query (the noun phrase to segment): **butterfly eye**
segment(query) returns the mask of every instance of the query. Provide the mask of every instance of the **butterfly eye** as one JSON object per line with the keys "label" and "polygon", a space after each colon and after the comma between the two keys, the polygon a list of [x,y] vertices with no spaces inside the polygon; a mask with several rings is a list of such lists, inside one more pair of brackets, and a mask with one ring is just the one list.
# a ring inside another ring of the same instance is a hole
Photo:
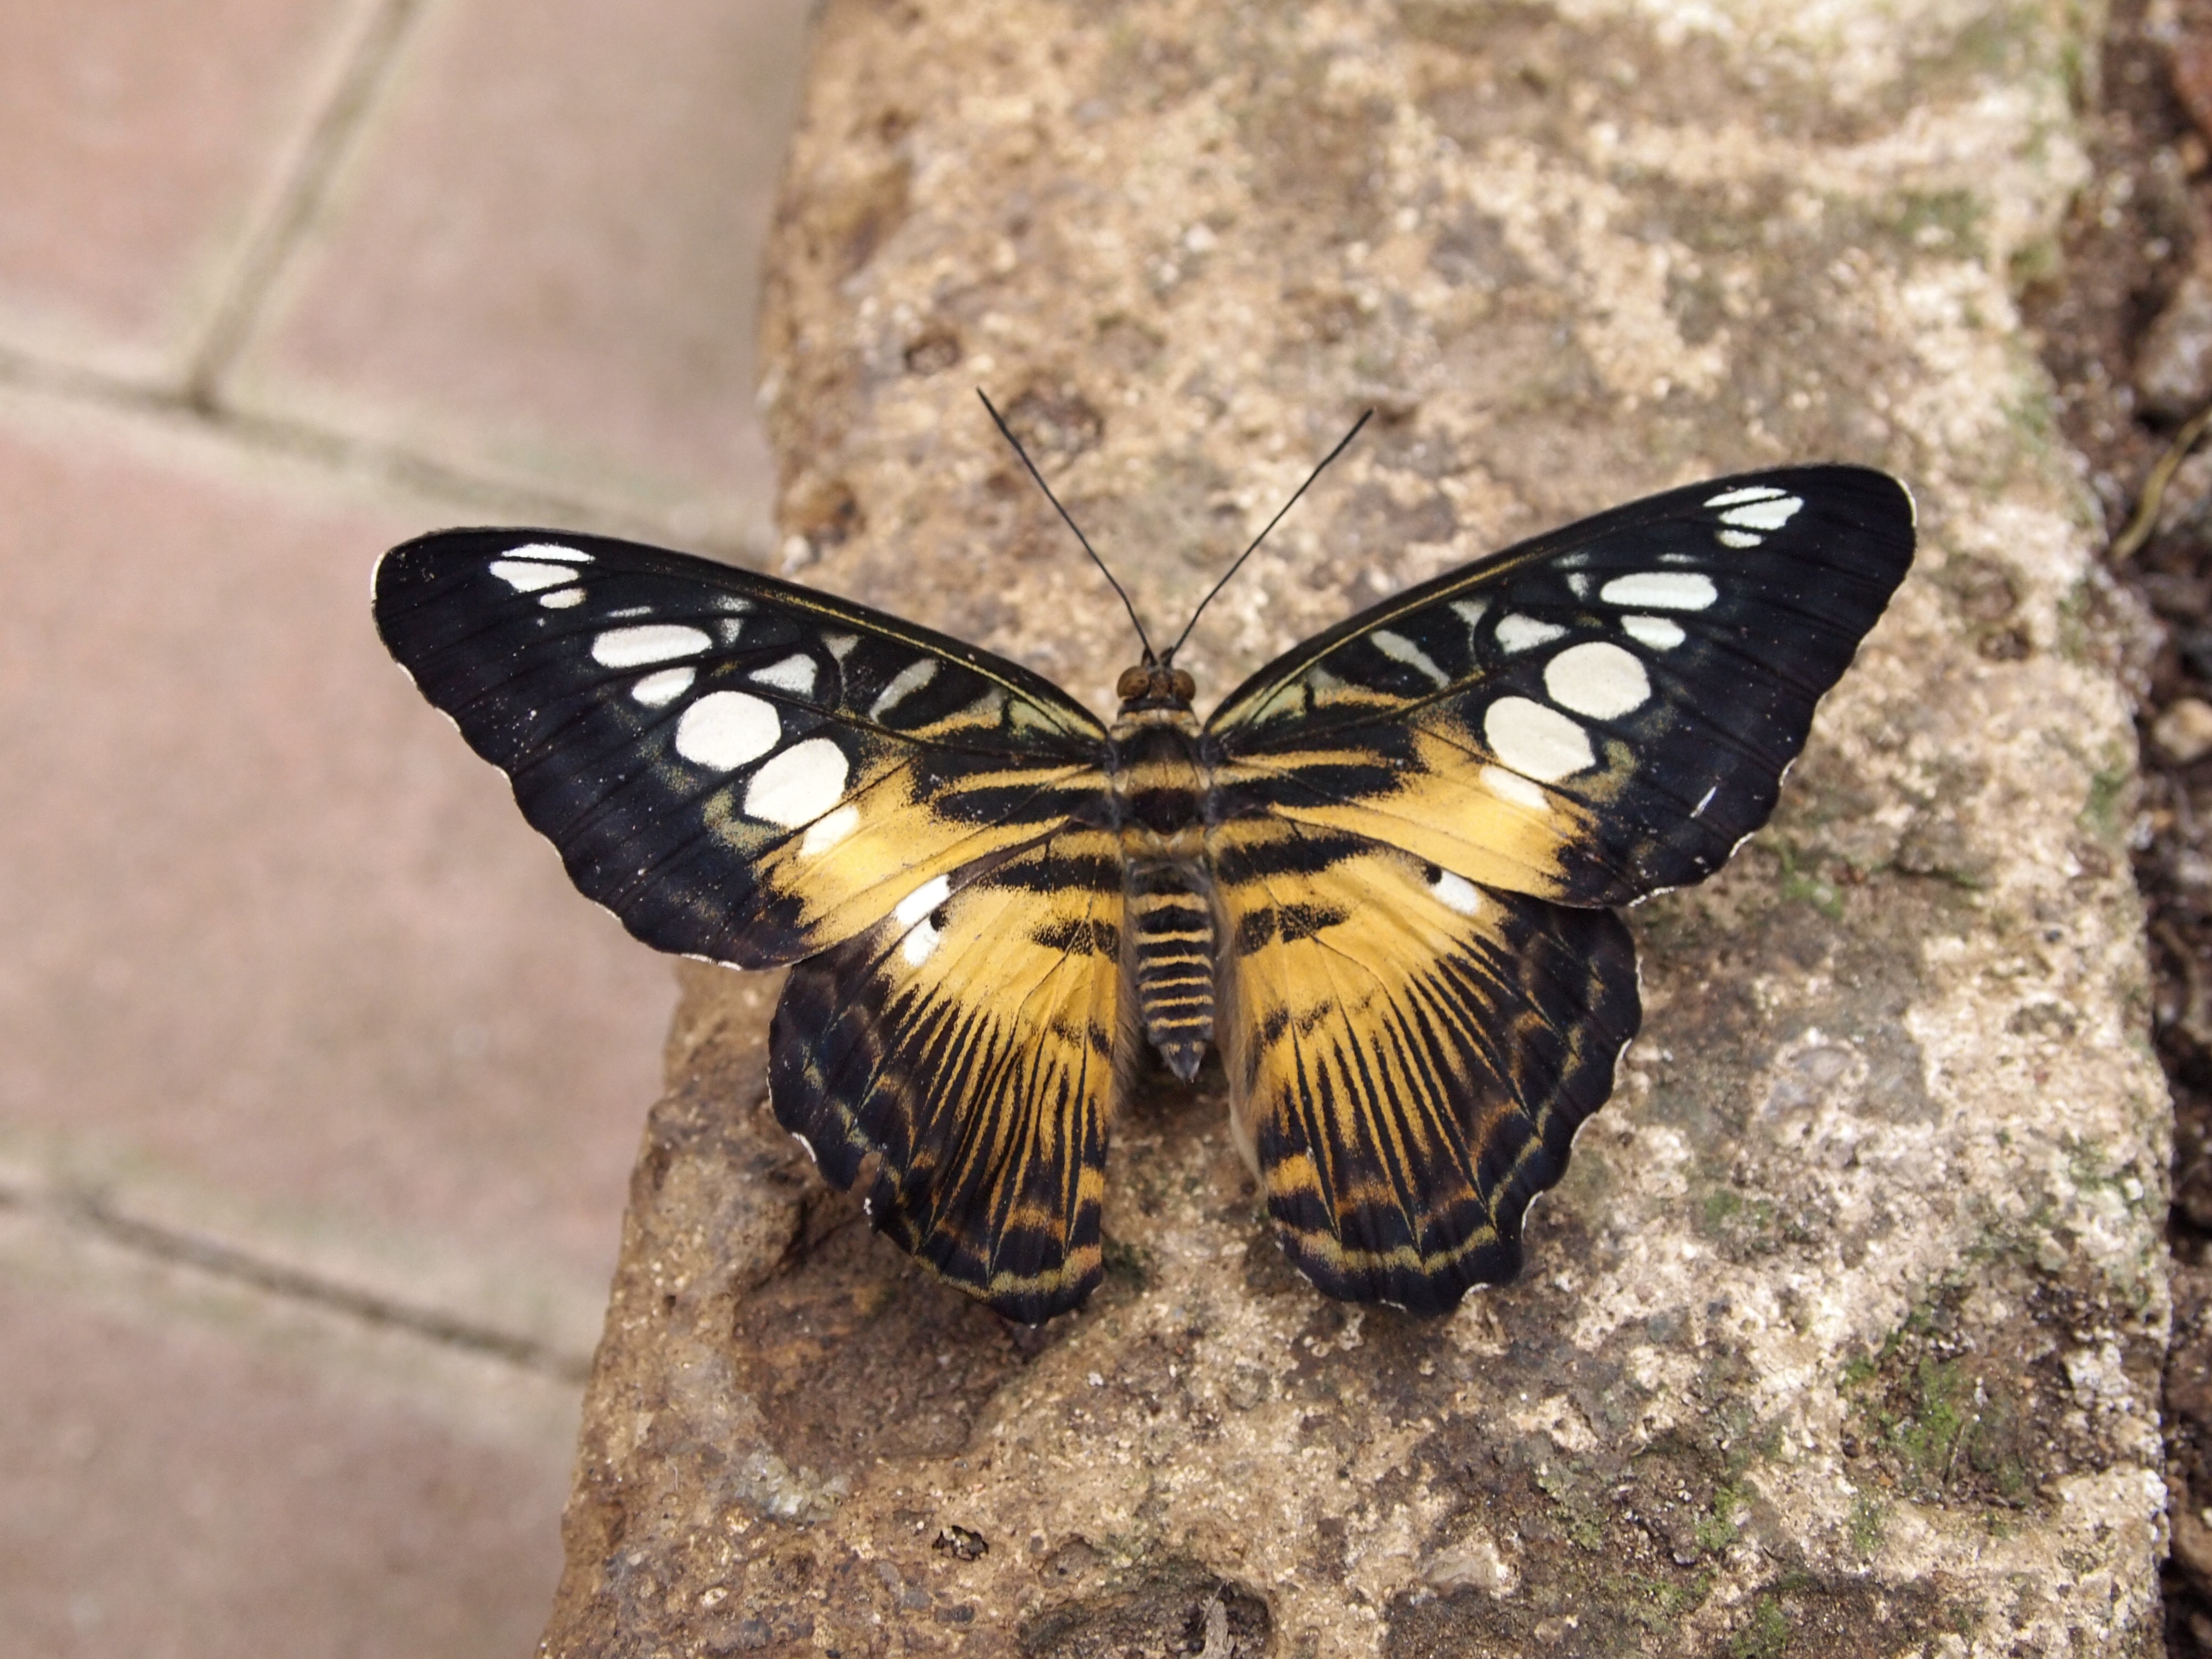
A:
{"label": "butterfly eye", "polygon": [[1179,669],[1171,672],[1170,683],[1173,696],[1179,701],[1188,702],[1195,696],[1195,680],[1188,672]]}
{"label": "butterfly eye", "polygon": [[1125,702],[1133,701],[1145,696],[1152,684],[1150,671],[1141,665],[1124,670],[1116,684],[1116,696]]}

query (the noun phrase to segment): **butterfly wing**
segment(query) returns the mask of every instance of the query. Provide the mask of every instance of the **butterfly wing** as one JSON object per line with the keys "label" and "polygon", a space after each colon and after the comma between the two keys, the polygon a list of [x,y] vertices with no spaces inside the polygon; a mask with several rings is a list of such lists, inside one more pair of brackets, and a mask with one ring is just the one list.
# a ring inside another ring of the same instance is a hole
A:
{"label": "butterfly wing", "polygon": [[1069,825],[1030,846],[926,882],[878,925],[793,969],[771,1037],[771,1093],[781,1120],[806,1143],[827,1177],[840,1187],[860,1186],[873,1224],[935,1271],[1024,1322],[1038,1322],[1082,1301],[1101,1276],[1100,1212],[1107,1135],[1117,1077],[1128,1061],[1121,1013],[1123,880],[1117,845],[1105,831]]}
{"label": "butterfly wing", "polygon": [[1772,812],[1783,772],[1802,747],[1817,701],[1839,678],[1910,566],[1914,541],[1911,499],[1893,478],[1863,468],[1820,465],[1745,475],[1664,493],[1534,539],[1405,592],[1311,639],[1251,678],[1209,720],[1224,816],[1262,811],[1398,846],[1473,881],[1577,905],[1620,905],[1705,877]]}
{"label": "butterfly wing", "polygon": [[1743,476],[1662,494],[1535,539],[1391,599],[1302,645],[1235,691],[1207,724],[1219,819],[1208,841],[1228,941],[1221,966],[1234,1109],[1289,1254],[1330,1294],[1442,1311],[1469,1285],[1512,1276],[1527,1204],[1562,1175],[1574,1129],[1610,1094],[1614,1062],[1639,1019],[1632,945],[1612,907],[1708,874],[1769,814],[1814,712],[1903,578],[1914,547],[1911,501],[1893,479],[1856,467],[1808,467]]}
{"label": "butterfly wing", "polygon": [[393,550],[378,566],[374,609],[386,645],[479,754],[507,773],[526,818],[556,844],[578,887],[653,946],[754,969],[799,960],[875,925],[921,884],[1035,841],[1103,796],[1105,732],[1092,715],[1038,676],[971,647],[864,607],[729,566],[606,538],[534,531],[472,530],[434,533]]}
{"label": "butterfly wing", "polygon": [[507,772],[526,817],[556,844],[576,884],[650,945],[751,968],[795,961],[771,1030],[771,1103],[838,1187],[861,1183],[874,1224],[936,1271],[1018,1319],[1040,1320],[1079,1302],[1100,1275],[1099,1209],[1119,1033],[1121,869],[1109,838],[1074,821],[1101,808],[1105,733],[1088,711],[1018,665],[866,608],[731,567],[604,538],[526,531],[461,531],[430,536],[393,550],[378,568],[374,611],[386,645],[479,753]]}
{"label": "butterfly wing", "polygon": [[1520,1266],[1520,1224],[1529,1200],[1563,1174],[1574,1131],[1610,1093],[1616,1058],[1637,1030],[1639,1010],[1632,945],[1625,925],[1609,910],[1573,908],[1481,886],[1399,850],[1341,832],[1258,817],[1226,824],[1214,838],[1216,889],[1229,923],[1222,980],[1228,990],[1224,1051],[1238,1132],[1293,1262],[1330,1296],[1447,1311],[1470,1285],[1510,1279]]}

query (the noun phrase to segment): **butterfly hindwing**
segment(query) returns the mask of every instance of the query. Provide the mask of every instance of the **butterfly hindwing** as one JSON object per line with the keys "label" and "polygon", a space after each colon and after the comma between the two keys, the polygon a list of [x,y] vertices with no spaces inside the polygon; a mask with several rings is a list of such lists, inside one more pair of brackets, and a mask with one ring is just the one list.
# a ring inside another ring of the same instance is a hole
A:
{"label": "butterfly hindwing", "polygon": [[1560,1178],[1575,1130],[1610,1094],[1617,1057],[1638,1029],[1639,1009],[1632,945],[1625,925],[1610,910],[1575,908],[1482,886],[1403,852],[1345,833],[1258,817],[1222,825],[1211,839],[1224,928],[1224,1052],[1237,1125],[1290,1258],[1321,1290],[1342,1299],[1388,1301],[1421,1313],[1448,1311],[1471,1285],[1510,1279],[1519,1267],[1521,1222],[1531,1199]]}
{"label": "butterfly hindwing", "polygon": [[653,946],[754,968],[798,960],[872,926],[922,882],[1033,840],[1101,797],[1105,734],[1095,717],[1036,675],[964,644],[860,606],[735,568],[603,538],[506,529],[440,532],[395,548],[378,567],[374,612],[386,644],[479,753],[507,771],[526,818],[556,844],[576,884]]}
{"label": "butterfly hindwing", "polygon": [[1894,479],[1863,468],[1814,465],[1740,476],[1665,493],[1547,534],[1411,590],[1310,640],[1249,680],[1210,719],[1223,816],[1261,811],[1399,846],[1471,880],[1578,905],[1619,905],[1707,875],[1773,810],[1783,772],[1803,746],[1817,699],[1836,683],[1904,575],[1914,549],[1911,502]]}
{"label": "butterfly hindwing", "polygon": [[780,1121],[805,1142],[827,1178],[841,1188],[860,1185],[872,1223],[934,1270],[1015,1318],[1036,1323],[1081,1301],[1101,1275],[1100,1212],[1108,1133],[1121,1053],[1123,872],[1110,835],[1071,826],[1009,854],[916,885],[878,926],[794,968],[776,1014],[771,1038],[771,1097]]}

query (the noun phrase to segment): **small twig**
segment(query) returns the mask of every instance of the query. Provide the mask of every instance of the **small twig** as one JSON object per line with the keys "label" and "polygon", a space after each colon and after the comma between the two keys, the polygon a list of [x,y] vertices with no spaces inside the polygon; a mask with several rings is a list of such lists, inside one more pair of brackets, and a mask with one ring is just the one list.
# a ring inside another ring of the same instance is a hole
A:
{"label": "small twig", "polygon": [[1204,1607],[1205,1642],[1199,1659],[1232,1659],[1237,1645],[1232,1639],[1229,1630],[1227,1610],[1218,1587]]}
{"label": "small twig", "polygon": [[2212,426],[2212,404],[2209,404],[2183,426],[2148,473],[2135,514],[2123,532],[2111,544],[2110,558],[2116,564],[2126,562],[2148,541],[2155,528],[2166,491],[2179,467]]}

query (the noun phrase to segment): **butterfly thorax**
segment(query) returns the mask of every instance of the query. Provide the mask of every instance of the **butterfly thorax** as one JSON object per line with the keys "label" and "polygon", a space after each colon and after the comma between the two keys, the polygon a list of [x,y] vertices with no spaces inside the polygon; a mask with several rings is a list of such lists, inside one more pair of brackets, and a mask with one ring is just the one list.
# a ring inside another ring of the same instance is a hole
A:
{"label": "butterfly thorax", "polygon": [[[1111,730],[1109,765],[1115,820],[1121,849],[1128,902],[1125,957],[1146,1036],[1174,1073],[1187,1080],[1194,1077],[1213,1033],[1215,936],[1211,885],[1203,861],[1206,799],[1210,787],[1200,758],[1200,728],[1189,706],[1189,678],[1181,672],[1132,670],[1124,678],[1124,704]],[[1131,684],[1140,673],[1148,677],[1141,689]]]}

